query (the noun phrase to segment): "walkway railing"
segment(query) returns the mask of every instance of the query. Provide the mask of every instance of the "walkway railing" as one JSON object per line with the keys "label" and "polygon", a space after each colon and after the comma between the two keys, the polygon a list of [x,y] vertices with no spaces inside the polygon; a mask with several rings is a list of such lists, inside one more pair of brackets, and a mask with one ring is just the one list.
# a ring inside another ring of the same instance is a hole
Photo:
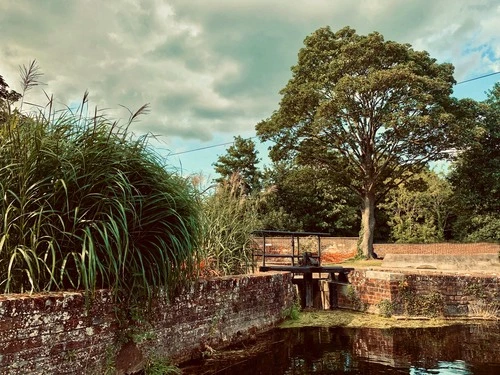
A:
{"label": "walkway railing", "polygon": [[[331,235],[326,233],[308,232],[275,231],[271,230],[256,230],[252,234],[262,237],[263,242],[262,247],[262,252],[253,254],[254,257],[262,257],[262,266],[266,267],[266,259],[269,258],[289,258],[292,266],[302,263],[300,261],[306,257],[316,263],[310,265],[321,266],[321,237],[327,237]],[[283,254],[270,253],[266,251],[266,238],[272,237],[276,237],[278,236],[283,236],[290,237],[291,242],[290,245],[290,252]],[[317,241],[317,253],[315,254],[309,251],[305,255],[306,251],[301,253],[300,243],[300,239],[305,237],[316,237]]]}

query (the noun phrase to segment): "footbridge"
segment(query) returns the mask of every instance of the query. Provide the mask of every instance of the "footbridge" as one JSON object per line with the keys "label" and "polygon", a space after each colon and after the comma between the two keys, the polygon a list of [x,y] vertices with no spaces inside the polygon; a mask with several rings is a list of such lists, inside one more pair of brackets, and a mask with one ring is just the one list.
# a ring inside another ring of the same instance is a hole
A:
{"label": "footbridge", "polygon": [[[253,232],[255,236],[259,236],[263,241],[253,253],[254,263],[262,263],[259,267],[259,272],[278,271],[292,272],[293,276],[293,282],[298,286],[303,307],[310,308],[314,306],[315,295],[318,295],[320,290],[320,281],[326,281],[329,289],[329,298],[328,305],[331,309],[337,306],[337,295],[336,293],[338,284],[345,285],[349,284],[347,274],[354,269],[335,265],[321,265],[321,237],[329,236],[328,234],[312,232],[298,232],[278,231],[261,230]],[[285,249],[272,249],[265,240],[274,236],[282,236],[290,238],[290,246]]]}

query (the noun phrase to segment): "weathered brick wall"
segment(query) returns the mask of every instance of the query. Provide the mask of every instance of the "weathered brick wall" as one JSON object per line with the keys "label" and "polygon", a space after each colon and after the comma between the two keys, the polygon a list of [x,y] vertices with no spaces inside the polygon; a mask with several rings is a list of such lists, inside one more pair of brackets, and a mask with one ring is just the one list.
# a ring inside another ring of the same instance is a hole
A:
{"label": "weathered brick wall", "polygon": [[339,302],[339,307],[346,307],[360,310],[366,307],[369,312],[377,312],[377,305],[383,300],[392,300],[397,295],[397,291],[399,284],[403,279],[403,275],[389,272],[365,270],[355,270],[349,273],[348,278],[351,285],[347,285],[341,286],[340,294],[338,292]]}
{"label": "weathered brick wall", "polygon": [[462,274],[442,273],[426,271],[377,271],[356,269],[349,274],[350,285],[338,285],[338,307],[380,313],[381,302],[390,304],[396,314],[423,315],[427,313],[453,317],[478,316],[492,315],[500,318],[500,276],[493,274]]}
{"label": "weathered brick wall", "polygon": [[[378,256],[382,257],[389,253],[394,254],[409,254],[456,255],[479,254],[500,254],[500,244],[496,243],[442,243],[420,244],[408,244],[380,243],[374,245],[374,250]],[[321,251],[327,253],[340,253],[351,254],[357,251],[358,237],[321,237]],[[273,253],[291,253],[291,237],[271,237],[266,237],[266,251]],[[255,241],[256,247],[262,249],[264,245],[263,237],[255,237]],[[301,246],[312,241],[306,237],[301,237],[300,242]],[[297,240],[295,237],[295,251],[297,251]],[[311,239],[316,241],[316,236]]]}
{"label": "weathered brick wall", "polygon": [[271,327],[282,319],[283,310],[292,306],[294,295],[290,274],[276,273],[267,275],[227,277],[200,281],[171,303],[158,299],[154,301],[149,314],[138,313],[131,326],[127,326],[119,306],[114,305],[106,291],[98,292],[91,306],[85,306],[85,297],[80,293],[50,293],[35,295],[0,295],[0,374],[92,374],[103,373],[115,367],[122,372],[140,369],[149,357],[168,357],[175,361],[185,360],[198,355],[208,347],[217,348]]}
{"label": "weathered brick wall", "polygon": [[444,255],[456,255],[479,254],[500,254],[500,244],[494,243],[433,243],[431,244],[374,244],[374,250],[377,254],[377,255],[382,257],[389,253],[394,254],[421,254]]}

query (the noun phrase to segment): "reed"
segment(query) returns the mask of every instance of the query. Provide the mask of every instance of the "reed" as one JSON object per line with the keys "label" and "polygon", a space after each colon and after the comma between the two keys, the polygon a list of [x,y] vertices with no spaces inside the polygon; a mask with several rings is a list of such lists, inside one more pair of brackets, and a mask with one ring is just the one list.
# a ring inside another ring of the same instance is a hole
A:
{"label": "reed", "polygon": [[[78,110],[54,111],[51,97],[48,104],[34,113],[15,111],[3,117],[0,129],[0,288],[4,293],[33,292],[67,289],[84,290],[91,294],[97,289],[108,288],[119,298],[150,296],[160,290],[171,293],[192,277],[199,262],[197,255],[200,216],[199,205],[194,188],[178,175],[168,171],[164,162],[148,145],[148,137],[135,138],[128,130],[130,124],[147,111],[147,105],[132,114],[123,127],[96,110],[87,116],[88,96],[86,92]],[[35,75],[26,80],[26,90],[34,86],[38,71],[32,67],[25,70],[27,75],[34,71]]]}
{"label": "reed", "polygon": [[248,272],[252,264],[252,251],[253,245],[252,232],[259,228],[257,197],[245,195],[238,175],[234,174],[231,179],[218,185],[214,193],[206,196],[201,196],[202,212],[202,219],[201,223],[202,237],[200,247],[200,253],[204,260],[203,270],[205,275],[221,275],[240,274]]}

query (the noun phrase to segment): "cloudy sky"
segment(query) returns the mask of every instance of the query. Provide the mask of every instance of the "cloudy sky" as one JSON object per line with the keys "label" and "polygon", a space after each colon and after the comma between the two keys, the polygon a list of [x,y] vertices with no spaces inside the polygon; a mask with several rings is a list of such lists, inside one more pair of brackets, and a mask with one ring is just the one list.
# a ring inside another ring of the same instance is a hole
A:
{"label": "cloudy sky", "polygon": [[[291,76],[290,67],[296,63],[297,54],[305,37],[320,27],[329,25],[334,31],[349,25],[362,35],[377,30],[388,40],[412,44],[415,49],[426,50],[440,62],[451,62],[455,67],[455,77],[458,82],[500,71],[500,3],[495,0],[135,0],[0,0],[0,73],[13,89],[19,89],[19,66],[36,58],[43,73],[44,88],[63,104],[77,103],[88,89],[92,105],[109,109],[113,116],[126,118],[128,113],[120,110],[122,104],[133,111],[148,102],[152,111],[131,128],[137,134],[152,133],[159,136],[158,150],[169,157],[170,164],[187,174],[200,172],[213,176],[212,164],[227,146],[213,147],[194,152],[183,152],[233,141],[233,136],[255,137],[255,124],[271,115],[279,103],[279,92]],[[484,92],[500,79],[500,74],[455,86],[455,96],[484,99]],[[33,101],[40,101],[43,92],[34,90],[30,94]],[[260,146],[261,154],[265,153],[265,147]]]}

